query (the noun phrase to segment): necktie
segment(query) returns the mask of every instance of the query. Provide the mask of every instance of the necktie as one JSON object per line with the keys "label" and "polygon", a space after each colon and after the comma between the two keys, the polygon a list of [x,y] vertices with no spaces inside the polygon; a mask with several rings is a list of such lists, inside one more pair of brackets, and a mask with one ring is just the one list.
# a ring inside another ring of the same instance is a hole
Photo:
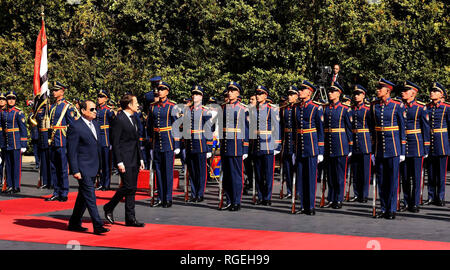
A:
{"label": "necktie", "polygon": [[97,136],[95,128],[92,122],[89,122],[89,127],[91,130],[96,140],[97,140]]}
{"label": "necktie", "polygon": [[336,73],[333,77],[333,82],[337,81],[336,80],[337,75]]}

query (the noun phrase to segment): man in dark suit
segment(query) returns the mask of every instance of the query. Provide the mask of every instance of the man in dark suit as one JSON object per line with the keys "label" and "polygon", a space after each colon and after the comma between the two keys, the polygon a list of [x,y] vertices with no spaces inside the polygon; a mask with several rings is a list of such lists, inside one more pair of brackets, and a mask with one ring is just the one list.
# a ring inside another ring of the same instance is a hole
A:
{"label": "man in dark suit", "polygon": [[91,100],[80,102],[82,117],[71,124],[68,129],[67,136],[67,152],[71,173],[75,179],[79,181],[79,190],[72,215],[69,221],[68,229],[72,231],[78,231],[83,232],[88,230],[81,226],[83,214],[87,208],[91,217],[94,229],[94,234],[100,234],[110,231],[103,227],[103,222],[100,218],[96,204],[96,199],[94,185],[96,176],[100,169],[101,145],[98,140],[100,136],[99,129],[97,122],[93,121],[96,117],[96,104]]}
{"label": "man in dark suit", "polygon": [[331,74],[329,75],[328,80],[328,87],[332,85],[333,85],[333,83],[337,82],[345,89],[347,89],[347,84],[346,79],[340,70],[340,66],[337,64],[336,63],[333,67],[333,70]]}
{"label": "man in dark suit", "polygon": [[123,185],[118,189],[112,199],[104,206],[105,218],[112,224],[114,224],[113,211],[122,198],[125,197],[125,222],[126,226],[143,227],[146,225],[137,221],[135,215],[135,195],[137,187],[137,182],[139,170],[143,170],[145,168],[140,148],[138,128],[138,124],[135,115],[138,110],[139,105],[136,96],[129,94],[125,94],[120,101],[120,105],[122,109],[117,115],[112,124],[112,148]]}

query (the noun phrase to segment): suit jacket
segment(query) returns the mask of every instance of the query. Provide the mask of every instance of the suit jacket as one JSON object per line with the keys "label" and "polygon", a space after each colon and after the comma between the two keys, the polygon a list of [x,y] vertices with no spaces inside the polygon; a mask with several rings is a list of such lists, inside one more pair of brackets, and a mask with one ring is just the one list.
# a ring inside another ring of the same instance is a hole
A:
{"label": "suit jacket", "polygon": [[101,168],[101,164],[100,160],[101,154],[101,144],[98,140],[100,137],[100,130],[97,122],[93,121],[94,126],[97,134],[97,140],[91,130],[81,118],[74,121],[69,127],[67,133],[67,153],[71,174],[81,173],[82,177],[95,177]]}
{"label": "suit jacket", "polygon": [[135,117],[135,115],[131,116],[136,127],[132,124],[125,112],[120,111],[117,115],[113,122],[112,127],[112,137],[111,135],[112,143],[112,150],[117,164],[123,162],[125,168],[130,167],[139,167],[142,154],[140,149],[139,132],[136,128],[138,123]]}
{"label": "suit jacket", "polygon": [[[336,80],[344,89],[344,91],[347,91],[348,89],[347,81],[344,75],[340,72],[339,72],[337,76]],[[334,75],[333,71],[328,77],[328,82],[327,80],[328,85],[326,86],[331,86]]]}

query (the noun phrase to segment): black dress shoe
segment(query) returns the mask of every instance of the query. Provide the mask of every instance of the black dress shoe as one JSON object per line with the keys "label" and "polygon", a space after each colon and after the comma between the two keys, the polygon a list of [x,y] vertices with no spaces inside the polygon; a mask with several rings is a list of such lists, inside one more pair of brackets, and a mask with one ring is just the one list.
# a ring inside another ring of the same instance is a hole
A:
{"label": "black dress shoe", "polygon": [[141,223],[136,220],[131,220],[133,221],[126,221],[125,225],[127,226],[136,227],[143,227],[146,225],[143,223]]}
{"label": "black dress shoe", "polygon": [[341,209],[342,207],[342,202],[336,202],[334,203],[333,203],[331,207],[334,209]]}
{"label": "black dress shoe", "polygon": [[98,191],[103,189],[104,187],[100,185],[100,186],[95,189],[96,190]]}
{"label": "black dress shoe", "polygon": [[161,207],[162,205],[162,201],[161,200],[157,200],[159,201],[155,201],[157,202],[153,204],[152,207]]}
{"label": "black dress shoe", "polygon": [[423,205],[429,205],[434,204],[434,201],[431,199],[426,200],[424,203],[423,201]]}
{"label": "black dress shoe", "polygon": [[46,197],[45,201],[54,201],[58,200],[59,202],[59,196],[55,195],[51,196],[53,197],[47,198]]}
{"label": "black dress shoe", "polygon": [[85,232],[89,229],[81,226],[76,226],[68,225],[68,230],[70,231],[81,232]]}
{"label": "black dress shoe", "polygon": [[40,189],[44,189],[48,187],[48,185],[43,185],[38,188]]}
{"label": "black dress shoe", "polygon": [[353,202],[358,201],[358,203],[361,199],[358,197],[356,196],[352,198],[348,201],[351,202]]}
{"label": "black dress shoe", "polygon": [[204,197],[202,196],[198,197],[197,198],[197,202],[201,202],[204,201]]}
{"label": "black dress shoe", "polygon": [[110,230],[106,228],[102,227],[97,227],[99,228],[94,228],[94,234],[99,235],[101,235],[103,233],[109,232]]}
{"label": "black dress shoe", "polygon": [[362,199],[358,202],[364,203],[367,203],[368,202],[368,198],[367,197]]}
{"label": "black dress shoe", "polygon": [[163,202],[162,205],[163,208],[168,208],[172,206],[172,201],[167,201],[169,202]]}
{"label": "black dress shoe", "polygon": [[390,220],[395,219],[395,213],[389,213],[391,212],[385,214],[385,219],[389,219]]}
{"label": "black dress shoe", "polygon": [[437,206],[445,206],[445,202],[440,200],[437,200],[437,202],[436,200],[434,204]]}
{"label": "black dress shoe", "polygon": [[60,202],[66,202],[68,199],[68,197],[64,196],[60,196],[59,199]]}
{"label": "black dress shoe", "polygon": [[12,193],[19,193],[20,192],[20,188],[17,188],[13,189]]}
{"label": "black dress shoe", "polygon": [[257,205],[262,205],[263,203],[263,201],[262,201],[258,199],[257,199],[254,204]]}
{"label": "black dress shoe", "polygon": [[195,202],[193,203],[197,202],[197,198],[191,198],[187,201],[190,202]]}
{"label": "black dress shoe", "polygon": [[241,209],[240,204],[235,204],[237,205],[233,205],[228,209],[231,211],[239,211]]}
{"label": "black dress shoe", "polygon": [[400,212],[404,212],[409,208],[405,205],[401,205],[399,211]]}
{"label": "black dress shoe", "polygon": [[386,214],[385,212],[378,212],[380,213],[376,214],[374,218],[380,219],[381,218],[385,218]]}
{"label": "black dress shoe", "polygon": [[415,213],[418,213],[419,211],[419,207],[415,205],[413,206],[409,208],[408,207],[408,211]]}
{"label": "black dress shoe", "polygon": [[306,210],[303,212],[307,215],[315,215],[315,209],[314,208],[312,209]]}
{"label": "black dress shoe", "polygon": [[105,210],[105,218],[110,224],[114,224],[114,220],[113,213]]}
{"label": "black dress shoe", "polygon": [[221,208],[218,209],[220,210],[229,210],[232,206],[230,202],[229,204],[228,204]]}
{"label": "black dress shoe", "polygon": [[333,204],[333,202],[328,202],[321,208],[330,208]]}
{"label": "black dress shoe", "polygon": [[269,200],[263,200],[262,203],[262,205],[267,206],[271,206],[271,201]]}
{"label": "black dress shoe", "polygon": [[284,197],[282,198],[284,199],[291,199],[292,198],[292,194],[288,194]]}

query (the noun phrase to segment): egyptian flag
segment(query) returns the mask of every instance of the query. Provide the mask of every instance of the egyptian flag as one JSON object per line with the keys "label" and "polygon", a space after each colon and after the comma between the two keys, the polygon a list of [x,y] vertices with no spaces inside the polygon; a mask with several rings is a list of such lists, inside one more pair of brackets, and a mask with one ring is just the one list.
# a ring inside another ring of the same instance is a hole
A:
{"label": "egyptian flag", "polygon": [[45,26],[44,19],[42,19],[42,24],[41,29],[37,38],[36,44],[36,48],[34,70],[34,80],[33,84],[34,86],[34,90],[33,95],[35,99],[34,105],[37,106],[44,100],[49,96],[48,81],[48,76],[47,53],[47,39],[45,31]]}

